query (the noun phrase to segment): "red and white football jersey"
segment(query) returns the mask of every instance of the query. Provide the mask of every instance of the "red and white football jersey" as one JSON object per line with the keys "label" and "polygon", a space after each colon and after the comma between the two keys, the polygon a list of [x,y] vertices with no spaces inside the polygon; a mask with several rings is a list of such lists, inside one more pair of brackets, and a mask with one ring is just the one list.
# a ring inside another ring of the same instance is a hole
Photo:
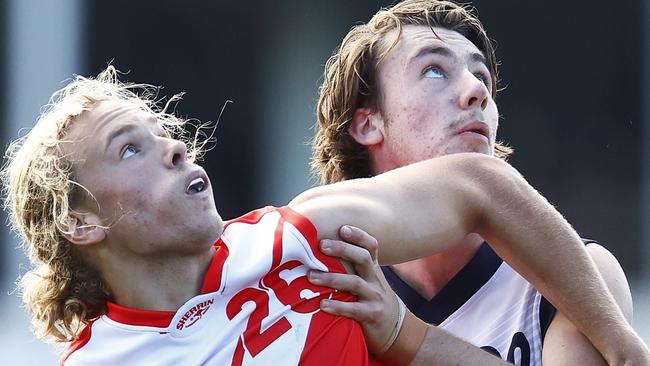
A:
{"label": "red and white football jersey", "polygon": [[318,243],[316,229],[309,220],[286,207],[280,208],[267,207],[228,222],[222,236],[215,245],[217,251],[206,274],[200,294],[191,299],[175,312],[136,310],[109,303],[107,313],[87,326],[78,340],[70,344],[62,358],[63,365],[315,365],[367,365],[367,349],[360,325],[351,319],[333,316],[319,310],[320,299],[327,298],[350,301],[354,299],[352,295],[313,285],[307,281],[306,273],[310,269],[345,273],[345,269],[338,260],[324,255],[317,249]]}

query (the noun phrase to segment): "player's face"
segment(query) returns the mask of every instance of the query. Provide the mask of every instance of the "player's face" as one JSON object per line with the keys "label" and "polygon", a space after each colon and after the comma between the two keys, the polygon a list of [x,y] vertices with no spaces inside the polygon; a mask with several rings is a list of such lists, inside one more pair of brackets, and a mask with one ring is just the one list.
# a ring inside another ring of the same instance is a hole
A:
{"label": "player's face", "polygon": [[219,236],[223,225],[216,208],[209,180],[203,169],[187,160],[185,145],[180,141],[170,138],[154,116],[124,103],[112,102],[101,102],[93,109],[85,112],[72,123],[66,136],[66,140],[77,141],[66,148],[73,155],[75,179],[91,192],[96,201],[89,197],[84,197],[75,209],[93,212],[99,216],[103,225],[110,227],[106,237],[113,249],[123,250],[126,255],[143,255],[171,253],[188,253],[209,248]]}
{"label": "player's face", "polygon": [[[483,55],[475,45],[457,32],[435,27],[436,36],[429,27],[408,25],[403,28],[400,41],[379,67],[379,80],[382,93],[380,113],[384,128],[384,142],[376,149],[370,149],[374,155],[377,173],[433,157],[460,152],[477,152],[485,154],[493,154],[496,132],[498,125],[498,113],[496,105],[491,96],[491,76]],[[391,42],[396,33],[387,34],[386,40]]]}

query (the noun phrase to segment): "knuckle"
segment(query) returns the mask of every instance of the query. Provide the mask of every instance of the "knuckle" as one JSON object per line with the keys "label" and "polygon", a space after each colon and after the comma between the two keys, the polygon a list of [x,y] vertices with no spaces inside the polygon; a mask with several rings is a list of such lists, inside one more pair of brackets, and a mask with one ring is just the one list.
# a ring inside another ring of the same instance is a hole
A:
{"label": "knuckle", "polygon": [[371,253],[368,251],[363,250],[361,254],[361,260],[360,262],[367,265],[371,265],[373,261],[372,258]]}
{"label": "knuckle", "polygon": [[364,280],[358,276],[354,276],[351,280],[352,280],[351,283],[352,288],[357,292],[366,286],[366,284],[365,280]]}
{"label": "knuckle", "polygon": [[362,236],[367,235],[365,231],[358,227],[354,226],[349,226],[349,227],[351,230],[351,237],[352,237],[358,240],[358,239],[364,237]]}
{"label": "knuckle", "polygon": [[369,236],[367,249],[370,251],[377,251],[379,246],[377,239],[375,237]]}
{"label": "knuckle", "polygon": [[377,306],[373,306],[370,312],[371,314],[371,318],[374,319],[380,319],[382,314],[382,313],[381,309]]}
{"label": "knuckle", "polygon": [[370,289],[371,292],[374,299],[378,301],[381,301],[383,298],[384,293],[378,287],[374,286],[373,285]]}
{"label": "knuckle", "polygon": [[361,322],[368,323],[372,321],[372,317],[369,314],[368,310],[360,305],[361,304],[356,303],[351,307],[350,311],[353,315],[354,313],[354,318]]}
{"label": "knuckle", "polygon": [[350,304],[349,308],[347,310],[347,314],[351,315],[349,316],[359,321],[361,321],[363,317],[359,316],[363,314],[359,311],[358,307],[353,304]]}

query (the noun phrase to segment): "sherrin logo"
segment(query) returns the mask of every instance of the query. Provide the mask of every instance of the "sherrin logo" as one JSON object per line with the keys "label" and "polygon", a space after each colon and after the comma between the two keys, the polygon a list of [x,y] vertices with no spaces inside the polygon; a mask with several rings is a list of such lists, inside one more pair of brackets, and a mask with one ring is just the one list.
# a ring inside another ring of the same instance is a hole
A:
{"label": "sherrin logo", "polygon": [[186,312],[177,324],[176,327],[179,330],[192,326],[195,323],[209,310],[210,306],[214,303],[214,298],[206,301],[199,303]]}

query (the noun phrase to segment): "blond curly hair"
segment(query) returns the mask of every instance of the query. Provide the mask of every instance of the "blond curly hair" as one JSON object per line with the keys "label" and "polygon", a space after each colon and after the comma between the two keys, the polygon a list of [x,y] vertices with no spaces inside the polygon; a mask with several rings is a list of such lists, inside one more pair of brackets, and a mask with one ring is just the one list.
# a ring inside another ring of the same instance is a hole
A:
{"label": "blond curly hair", "polygon": [[[353,139],[347,131],[356,109],[362,107],[380,108],[380,92],[377,74],[379,65],[399,40],[402,27],[406,25],[420,25],[443,28],[458,32],[474,44],[486,57],[492,80],[492,96],[496,97],[498,74],[497,63],[493,45],[479,20],[473,15],[474,9],[465,5],[459,5],[449,1],[429,0],[405,0],[392,7],[378,11],[368,23],[353,27],[326,63],[323,81],[316,110],[317,116],[317,130],[312,145],[312,155],[311,164],[312,172],[320,175],[322,183],[327,184],[348,179],[372,176],[371,165],[367,150]],[[495,147],[495,154],[504,159],[512,153],[512,149],[498,141]],[[385,42],[385,35],[396,28],[399,33],[393,42]]]}
{"label": "blond curly hair", "polygon": [[61,342],[76,339],[85,325],[105,312],[106,300],[111,299],[111,294],[98,272],[84,261],[71,243],[66,240],[62,233],[74,233],[76,222],[70,217],[71,207],[83,192],[93,195],[75,180],[74,163],[63,152],[62,147],[68,127],[85,111],[91,110],[101,101],[115,101],[131,105],[155,116],[166,131],[188,145],[188,159],[193,160],[199,157],[212,135],[208,136],[201,131],[208,125],[197,125],[196,132],[192,136],[184,127],[191,121],[178,118],[168,111],[183,95],[177,94],[168,99],[164,106],[158,98],[159,88],[145,84],[124,83],[118,80],[118,71],[111,65],[95,78],[77,76],[64,87],[53,94],[49,104],[45,106],[34,127],[23,137],[12,142],[6,152],[6,160],[1,175],[4,189],[5,207],[9,212],[11,226],[19,235],[32,265],[30,270],[21,277],[18,284],[24,303],[31,312],[34,331],[39,338]]}

